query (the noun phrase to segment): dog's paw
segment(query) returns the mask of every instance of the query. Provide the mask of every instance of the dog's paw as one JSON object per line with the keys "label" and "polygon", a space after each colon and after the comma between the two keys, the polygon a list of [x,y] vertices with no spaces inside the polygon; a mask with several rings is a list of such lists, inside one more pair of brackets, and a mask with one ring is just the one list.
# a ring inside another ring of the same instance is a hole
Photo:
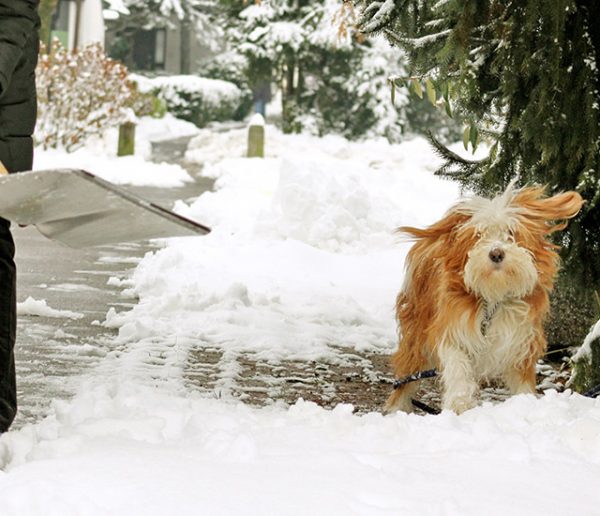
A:
{"label": "dog's paw", "polygon": [[476,400],[472,396],[468,395],[460,395],[445,399],[443,403],[443,409],[447,410],[451,410],[457,414],[460,414],[476,406]]}
{"label": "dog's paw", "polygon": [[389,398],[387,400],[383,408],[383,413],[386,415],[396,412],[400,411],[410,413],[414,411],[410,396],[405,393],[401,393],[400,391],[393,391]]}

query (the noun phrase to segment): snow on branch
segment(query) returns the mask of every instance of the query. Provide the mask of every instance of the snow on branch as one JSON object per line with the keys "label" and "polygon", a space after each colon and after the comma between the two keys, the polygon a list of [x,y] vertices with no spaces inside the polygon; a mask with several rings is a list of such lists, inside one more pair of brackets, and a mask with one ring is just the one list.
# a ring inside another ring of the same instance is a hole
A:
{"label": "snow on branch", "polygon": [[363,18],[368,17],[371,11],[375,11],[375,13],[370,19],[370,21],[363,23],[361,29],[363,33],[371,33],[379,31],[387,24],[396,8],[396,4],[395,0],[385,0],[385,2],[375,2],[366,9],[363,14]]}

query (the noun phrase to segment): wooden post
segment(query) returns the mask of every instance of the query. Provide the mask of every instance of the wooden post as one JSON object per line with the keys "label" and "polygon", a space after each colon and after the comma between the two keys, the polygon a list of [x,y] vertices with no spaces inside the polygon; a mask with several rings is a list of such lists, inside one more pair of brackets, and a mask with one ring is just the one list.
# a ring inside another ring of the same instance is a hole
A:
{"label": "wooden post", "polygon": [[252,118],[249,125],[248,134],[248,142],[247,157],[251,158],[256,157],[264,158],[265,134],[265,121],[261,114],[257,113]]}
{"label": "wooden post", "polygon": [[125,122],[119,126],[119,132],[118,147],[117,156],[124,156],[133,155],[135,151],[135,124],[132,122]]}

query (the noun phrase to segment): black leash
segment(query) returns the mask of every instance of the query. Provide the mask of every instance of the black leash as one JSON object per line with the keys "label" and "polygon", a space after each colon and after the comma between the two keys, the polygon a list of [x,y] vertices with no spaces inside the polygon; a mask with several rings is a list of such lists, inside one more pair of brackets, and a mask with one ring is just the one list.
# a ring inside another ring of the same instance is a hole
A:
{"label": "black leash", "polygon": [[600,385],[597,385],[591,389],[582,394],[582,395],[586,397],[595,398],[599,396],[600,394]]}
{"label": "black leash", "polygon": [[442,412],[440,410],[430,406],[420,401],[414,399],[410,399],[413,406],[419,409],[428,414],[434,415],[438,415]]}
{"label": "black leash", "polygon": [[[429,370],[421,371],[405,377],[395,380],[393,384],[393,389],[397,389],[407,384],[427,378],[432,378],[438,375],[436,368]],[[432,407],[420,401],[411,398],[412,405],[417,408],[428,414],[436,415],[440,414],[440,410]]]}
{"label": "black leash", "polygon": [[431,369],[429,370],[421,371],[405,377],[395,380],[393,384],[393,389],[397,389],[409,383],[423,379],[435,377],[438,374],[436,369]]}

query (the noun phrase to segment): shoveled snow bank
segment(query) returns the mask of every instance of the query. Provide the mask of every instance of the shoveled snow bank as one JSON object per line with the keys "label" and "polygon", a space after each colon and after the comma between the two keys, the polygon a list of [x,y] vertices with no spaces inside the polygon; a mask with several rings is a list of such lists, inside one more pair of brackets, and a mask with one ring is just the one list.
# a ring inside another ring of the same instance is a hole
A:
{"label": "shoveled snow bank", "polygon": [[41,423],[1,437],[0,453],[5,469],[0,475],[0,513],[4,516],[44,515],[49,516],[83,515],[148,516],[169,514],[252,515],[402,515],[531,515],[598,514],[598,478],[600,474],[600,401],[550,392],[541,399],[521,395],[496,406],[485,405],[459,417],[451,413],[425,417],[402,414],[385,417],[377,413],[355,416],[351,406],[339,406],[331,412],[302,401],[289,408],[254,409],[244,405],[216,400],[174,396],[148,388],[120,385],[84,388],[72,403],[55,403],[55,414]]}

